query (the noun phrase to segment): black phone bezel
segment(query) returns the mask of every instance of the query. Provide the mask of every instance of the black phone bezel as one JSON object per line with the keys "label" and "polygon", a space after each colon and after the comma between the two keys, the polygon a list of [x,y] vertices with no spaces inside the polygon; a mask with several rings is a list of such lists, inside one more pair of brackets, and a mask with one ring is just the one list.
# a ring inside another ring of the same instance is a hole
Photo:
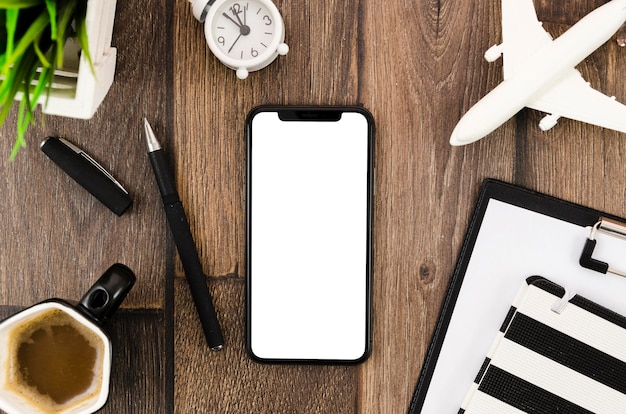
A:
{"label": "black phone bezel", "polygon": [[[372,249],[374,190],[375,169],[374,156],[374,137],[375,127],[373,115],[365,108],[358,106],[305,106],[283,105],[263,105],[253,108],[248,114],[245,124],[246,158],[246,231],[245,278],[246,328],[246,351],[253,360],[263,363],[333,364],[346,365],[363,363],[371,354],[372,348],[372,283],[373,253]],[[362,114],[366,119],[368,124],[367,175],[367,214],[366,290],[366,334],[363,355],[355,359],[302,359],[280,358],[263,358],[254,354],[251,344],[251,278],[249,262],[251,255],[251,198],[252,182],[251,172],[252,164],[251,154],[252,146],[252,122],[255,116],[265,112],[276,112],[281,120],[286,122],[293,121],[328,122],[339,120],[342,114],[347,112]]]}

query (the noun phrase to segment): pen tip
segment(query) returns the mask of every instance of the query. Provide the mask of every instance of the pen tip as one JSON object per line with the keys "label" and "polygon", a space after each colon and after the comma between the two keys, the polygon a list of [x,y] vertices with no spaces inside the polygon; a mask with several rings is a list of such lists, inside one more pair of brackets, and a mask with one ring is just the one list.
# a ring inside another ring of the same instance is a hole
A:
{"label": "pen tip", "polygon": [[161,147],[158,141],[155,136],[153,131],[149,123],[145,117],[144,118],[144,127],[146,139],[147,144],[149,152],[153,152],[161,149]]}

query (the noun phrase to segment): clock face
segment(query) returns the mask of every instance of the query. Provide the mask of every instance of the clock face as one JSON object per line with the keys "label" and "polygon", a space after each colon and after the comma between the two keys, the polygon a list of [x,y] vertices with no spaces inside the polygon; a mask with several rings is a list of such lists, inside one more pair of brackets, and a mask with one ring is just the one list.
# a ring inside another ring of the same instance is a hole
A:
{"label": "clock face", "polygon": [[238,1],[228,0],[220,4],[216,4],[217,8],[211,23],[211,35],[214,45],[229,58],[236,61],[244,61],[257,60],[268,54],[274,54],[283,34],[282,22],[279,15],[269,6],[265,2],[257,0],[244,0]]}

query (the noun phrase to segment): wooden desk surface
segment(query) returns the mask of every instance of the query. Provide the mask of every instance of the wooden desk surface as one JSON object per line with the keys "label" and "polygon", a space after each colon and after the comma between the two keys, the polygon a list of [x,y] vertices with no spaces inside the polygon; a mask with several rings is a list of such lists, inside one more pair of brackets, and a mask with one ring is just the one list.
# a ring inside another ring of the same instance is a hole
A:
{"label": "wooden desk surface", "polygon": [[[541,113],[525,109],[488,137],[472,145],[453,149],[448,143],[450,133],[463,112],[501,81],[501,62],[489,64],[481,57],[487,48],[500,40],[500,0],[445,1],[275,0],[285,19],[289,54],[243,82],[216,60],[205,44],[202,26],[194,19],[187,0],[118,0],[113,45],[119,49],[115,83],[94,118],[86,121],[51,117],[28,131],[28,145],[11,164],[8,159],[14,136],[15,110],[0,132],[0,219],[0,317],[49,297],[77,299],[112,262],[124,262],[136,272],[139,281],[109,326],[115,347],[111,396],[102,413],[401,413],[406,412],[482,179],[497,178],[621,216],[626,216],[626,135],[563,119],[549,133],[538,130]],[[244,348],[244,274],[245,232],[244,209],[244,119],[252,106],[270,104],[363,104],[376,117],[376,165],[373,354],[362,366],[277,366],[256,364],[247,357]],[[227,346],[221,353],[210,352],[206,346],[162,207],[146,152],[141,117],[147,117],[169,153],[223,327]],[[111,171],[131,192],[135,204],[118,218],[55,167],[38,149],[39,142],[47,135],[63,136],[85,149]],[[626,103],[626,53],[611,40],[578,67],[594,87]],[[558,35],[605,0],[570,0],[564,3],[536,0],[537,13],[548,31]]]}

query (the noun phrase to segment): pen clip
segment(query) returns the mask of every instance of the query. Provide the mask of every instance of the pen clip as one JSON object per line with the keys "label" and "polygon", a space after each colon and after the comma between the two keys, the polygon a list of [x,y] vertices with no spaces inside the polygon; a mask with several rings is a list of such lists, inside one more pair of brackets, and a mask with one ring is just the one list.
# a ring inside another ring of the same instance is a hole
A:
{"label": "pen clip", "polygon": [[68,141],[62,138],[58,138],[61,142],[77,154],[81,156],[93,165],[118,187],[121,190],[128,195],[128,191],[103,167],[98,163],[90,156],[81,149],[75,145]]}

